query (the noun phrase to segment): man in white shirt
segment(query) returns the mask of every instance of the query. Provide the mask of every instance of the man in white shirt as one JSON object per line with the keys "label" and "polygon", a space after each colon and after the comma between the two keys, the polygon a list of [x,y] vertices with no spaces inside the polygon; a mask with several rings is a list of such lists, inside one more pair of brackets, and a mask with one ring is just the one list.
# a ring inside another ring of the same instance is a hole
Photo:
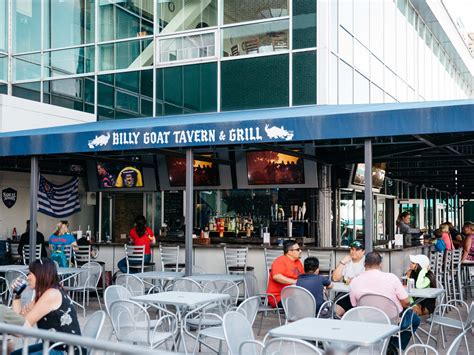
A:
{"label": "man in white shirt", "polygon": [[[363,272],[365,269],[364,263],[365,259],[365,246],[359,241],[355,241],[350,244],[350,253],[343,258],[336,267],[332,274],[333,281],[338,282],[344,281],[348,285],[351,281],[351,280]],[[344,297],[338,303],[336,309],[336,314],[340,317],[347,311],[353,307],[348,296],[341,295]]]}

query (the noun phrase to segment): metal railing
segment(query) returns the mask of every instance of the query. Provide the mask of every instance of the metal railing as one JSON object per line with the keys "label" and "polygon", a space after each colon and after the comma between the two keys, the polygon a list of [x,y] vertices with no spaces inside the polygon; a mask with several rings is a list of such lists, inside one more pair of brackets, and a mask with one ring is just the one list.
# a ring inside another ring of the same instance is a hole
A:
{"label": "metal railing", "polygon": [[32,339],[40,339],[43,343],[43,355],[49,354],[49,347],[55,343],[59,342],[66,345],[68,354],[86,354],[85,348],[88,354],[102,353],[125,355],[135,355],[139,354],[150,355],[168,355],[173,353],[169,351],[146,348],[124,343],[119,343],[83,337],[66,333],[46,331],[46,330],[13,325],[0,322],[0,334],[2,334],[2,345],[0,353],[7,354],[8,335],[12,335],[23,339],[23,354],[26,354],[26,348],[33,343]]}

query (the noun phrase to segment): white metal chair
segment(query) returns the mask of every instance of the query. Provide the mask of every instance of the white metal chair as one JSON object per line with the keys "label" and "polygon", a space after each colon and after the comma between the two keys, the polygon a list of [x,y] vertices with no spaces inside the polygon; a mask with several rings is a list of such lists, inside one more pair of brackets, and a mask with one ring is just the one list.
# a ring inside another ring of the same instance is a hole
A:
{"label": "white metal chair", "polygon": [[74,251],[74,255],[76,263],[79,267],[91,261],[91,245],[79,245]]}
{"label": "white metal chair", "polygon": [[148,346],[154,349],[168,340],[172,340],[176,348],[175,336],[178,330],[177,327],[178,321],[176,315],[163,308],[156,305],[154,306],[159,312],[161,316],[157,321],[156,325],[152,327],[150,317],[146,309],[141,305],[130,300],[117,300],[112,303],[110,309],[110,317],[115,334],[119,342],[124,342]]}
{"label": "white metal chair", "polygon": [[264,248],[265,267],[266,273],[266,278],[268,282],[271,268],[274,261],[277,258],[283,254],[281,249],[272,249]]}
{"label": "white metal chair", "polygon": [[[24,265],[28,265],[30,262],[30,246],[28,245],[24,245],[22,251],[22,257],[23,263]],[[35,258],[36,260],[41,259],[41,250],[42,246],[40,245],[36,245],[35,248]]]}
{"label": "white metal chair", "polygon": [[[446,355],[453,355],[462,354],[459,350],[460,346],[464,337],[465,340],[469,329],[467,329],[464,331],[455,338],[448,349]],[[470,354],[469,348],[465,348],[466,354]]]}
{"label": "white metal chair", "polygon": [[85,307],[87,298],[87,305],[89,302],[89,292],[93,290],[96,294],[100,309],[102,309],[100,299],[97,288],[98,282],[101,276],[102,270],[102,266],[96,262],[90,262],[82,265],[81,269],[85,270],[76,276],[74,284],[71,286],[64,286],[64,290],[65,289],[72,292],[72,297],[73,299],[76,293],[82,293],[83,300],[82,305],[83,311],[84,317],[86,313],[86,309]]}
{"label": "white metal chair", "polygon": [[187,278],[180,278],[174,280],[171,285],[168,286],[167,291],[173,291],[192,292],[202,292],[202,285],[197,282],[191,279]]}
{"label": "white metal chair", "polygon": [[243,248],[232,248],[224,247],[224,251],[225,265],[227,274],[244,274],[248,271],[253,271],[254,267],[247,265],[247,261],[248,249],[247,247]]}
{"label": "white metal chair", "polygon": [[[359,306],[349,310],[343,315],[342,320],[356,321],[374,323],[391,324],[390,320],[386,314],[381,310],[377,308],[366,306]],[[382,355],[385,354],[388,346],[389,338],[387,338],[379,343],[369,347],[364,347],[357,349],[354,353],[359,354],[359,351],[364,354],[368,350],[371,354],[375,352],[374,351]]]}
{"label": "white metal chair", "polygon": [[333,254],[332,251],[327,252],[325,251],[317,251],[308,249],[308,257],[314,257],[318,258],[319,262],[319,266],[320,272],[318,272],[322,275],[327,275],[331,280],[333,265],[333,257],[332,259]]}
{"label": "white metal chair", "polygon": [[280,312],[281,308],[275,308],[271,307],[268,303],[268,298],[270,297],[274,299],[274,303],[277,305],[276,298],[273,294],[263,293],[259,293],[258,290],[257,277],[252,273],[246,273],[244,277],[248,297],[258,296],[260,300],[258,309],[258,313],[261,313],[258,335],[260,334],[261,329],[263,321],[263,317],[269,312],[274,312],[277,314],[279,325],[281,325],[281,321]]}
{"label": "white metal chair", "polygon": [[143,281],[139,278],[136,276],[132,274],[119,274],[116,279],[115,284],[127,288],[132,296],[140,296],[145,294],[145,285]]}
{"label": "white metal chair", "polygon": [[[221,353],[222,347],[222,343],[225,339],[224,331],[222,325],[218,325],[220,326],[215,326],[206,328],[199,331],[197,336],[193,353],[195,353],[196,347],[199,342],[200,342],[213,350],[215,350],[200,339],[201,338],[206,338],[206,337],[219,340],[219,348],[218,353]],[[236,311],[242,313],[247,319],[250,325],[252,326],[255,320],[258,308],[258,305],[260,300],[258,296],[256,296],[247,299],[243,302],[237,307]],[[222,322],[222,318],[218,320]]]}
{"label": "white metal chair", "polygon": [[228,348],[229,355],[238,355],[242,354],[251,355],[260,355],[264,345],[260,342],[256,340],[251,325],[246,316],[239,312],[235,311],[229,311],[224,315],[222,324],[223,326],[224,335]]}
{"label": "white metal chair", "polygon": [[316,313],[316,302],[313,295],[307,290],[301,287],[291,285],[293,286],[288,286],[282,289],[281,294],[281,302],[285,311],[286,323],[296,321],[303,318],[310,317],[315,317]]}
{"label": "white metal chair", "polygon": [[179,254],[180,246],[174,246],[173,247],[167,246],[162,246],[160,243],[159,247],[160,253],[160,258],[162,269],[162,271],[180,271],[185,269],[185,263],[179,263],[179,258],[180,252]]}
{"label": "white metal chair", "polygon": [[104,293],[104,302],[107,314],[108,314],[110,318],[110,309],[111,305],[114,301],[121,300],[129,300],[132,296],[129,290],[123,286],[117,285],[112,285],[108,287],[107,287]]}
{"label": "white metal chair", "polygon": [[451,268],[451,278],[453,294],[453,298],[463,300],[462,284],[461,277],[461,265],[462,249],[455,249],[452,251]]}
{"label": "white metal chair", "polygon": [[417,350],[423,350],[422,354],[427,355],[437,355],[439,354],[437,350],[431,346],[424,344],[412,344],[412,345],[406,348],[404,354],[407,355],[411,353],[413,351],[416,353]]}
{"label": "white metal chair", "polygon": [[152,268],[153,270],[155,264],[151,262],[145,263],[144,259],[145,253],[144,255],[145,245],[139,246],[125,245],[124,244],[126,261],[127,269],[127,274],[132,270],[135,272],[143,272],[147,268]]}
{"label": "white metal chair", "polygon": [[[474,320],[474,303],[473,301],[469,307],[464,301],[456,300],[451,300],[444,304],[441,304],[436,307],[431,318],[431,322],[427,341],[428,345],[431,338],[432,329],[434,325],[440,326],[443,349],[445,348],[445,344],[444,327],[452,328],[460,330],[463,332],[472,328],[472,323]],[[465,320],[463,320],[459,306],[466,308],[467,316]],[[467,337],[464,337],[466,346],[468,349],[468,344]],[[452,311],[453,317],[448,316],[448,312]]]}
{"label": "white metal chair", "polygon": [[294,355],[299,355],[303,354],[308,355],[314,354],[315,355],[323,355],[322,351],[312,344],[303,340],[291,338],[283,337],[279,337],[266,342],[262,351],[262,355],[273,355],[277,354]]}

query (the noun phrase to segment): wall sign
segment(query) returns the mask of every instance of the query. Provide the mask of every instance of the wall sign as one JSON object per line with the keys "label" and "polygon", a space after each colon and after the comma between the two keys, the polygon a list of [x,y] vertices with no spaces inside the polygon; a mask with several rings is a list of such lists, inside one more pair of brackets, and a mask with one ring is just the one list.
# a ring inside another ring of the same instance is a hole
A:
{"label": "wall sign", "polygon": [[9,208],[13,207],[17,200],[17,191],[12,188],[7,188],[2,190],[2,200],[8,209]]}

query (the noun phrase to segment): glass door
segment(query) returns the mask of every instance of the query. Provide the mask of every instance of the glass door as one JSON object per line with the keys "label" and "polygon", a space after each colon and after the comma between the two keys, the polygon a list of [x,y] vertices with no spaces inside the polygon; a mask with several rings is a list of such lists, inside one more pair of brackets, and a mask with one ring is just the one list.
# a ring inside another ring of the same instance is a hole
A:
{"label": "glass door", "polygon": [[411,216],[410,225],[415,228],[425,228],[425,222],[424,213],[425,215],[424,202],[426,202],[422,199],[405,199],[401,200],[398,200],[398,213],[395,219],[397,219],[399,214],[405,211],[409,212]]}

